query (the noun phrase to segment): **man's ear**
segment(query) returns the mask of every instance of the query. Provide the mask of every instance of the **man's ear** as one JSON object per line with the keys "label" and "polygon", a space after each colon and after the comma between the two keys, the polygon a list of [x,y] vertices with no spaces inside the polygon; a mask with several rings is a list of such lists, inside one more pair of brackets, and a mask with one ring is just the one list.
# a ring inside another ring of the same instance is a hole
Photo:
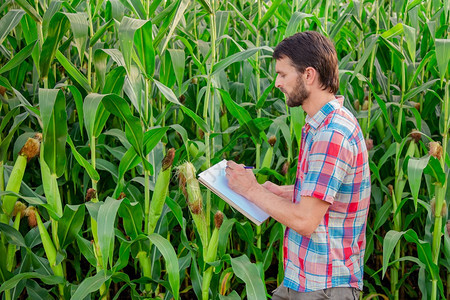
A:
{"label": "man's ear", "polygon": [[313,84],[317,76],[317,72],[314,68],[310,67],[307,67],[305,70],[304,75],[304,79],[306,84],[311,85]]}

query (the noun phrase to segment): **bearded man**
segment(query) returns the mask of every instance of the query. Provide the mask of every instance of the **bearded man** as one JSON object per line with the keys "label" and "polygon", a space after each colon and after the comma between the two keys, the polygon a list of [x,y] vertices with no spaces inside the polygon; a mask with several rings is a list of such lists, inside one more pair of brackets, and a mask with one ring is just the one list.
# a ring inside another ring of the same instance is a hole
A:
{"label": "bearded man", "polygon": [[366,241],[365,234],[370,197],[370,173],[366,146],[361,129],[356,119],[343,105],[343,97],[336,95],[339,88],[338,62],[335,48],[329,39],[316,32],[301,32],[285,39],[276,47],[272,57],[276,60],[276,70],[277,76],[275,86],[285,94],[288,107],[301,106],[307,115],[302,134],[295,184],[290,186],[280,186],[270,182],[258,184],[252,171],[232,161],[228,161],[226,171],[229,187],[260,207],[276,220],[286,226],[283,249],[284,253],[284,281],[274,292],[272,299],[358,299],[363,286],[363,266]]}

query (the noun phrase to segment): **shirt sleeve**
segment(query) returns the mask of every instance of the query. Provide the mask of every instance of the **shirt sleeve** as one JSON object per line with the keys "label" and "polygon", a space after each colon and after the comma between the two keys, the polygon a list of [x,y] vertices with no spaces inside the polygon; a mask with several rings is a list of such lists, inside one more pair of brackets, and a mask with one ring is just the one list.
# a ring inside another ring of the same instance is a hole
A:
{"label": "shirt sleeve", "polygon": [[352,148],[348,140],[341,132],[333,130],[325,130],[318,133],[313,139],[307,162],[307,171],[301,186],[300,195],[314,197],[325,201],[333,205],[335,197],[346,177],[351,171],[354,158]]}

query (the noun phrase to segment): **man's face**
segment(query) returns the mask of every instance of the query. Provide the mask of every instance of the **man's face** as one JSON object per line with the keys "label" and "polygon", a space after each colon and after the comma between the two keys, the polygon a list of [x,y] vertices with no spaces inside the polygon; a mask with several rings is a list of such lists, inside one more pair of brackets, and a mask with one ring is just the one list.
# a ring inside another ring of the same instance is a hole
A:
{"label": "man's face", "polygon": [[293,65],[290,58],[286,57],[276,60],[276,73],[278,74],[275,85],[278,88],[285,94],[287,98],[286,102],[289,107],[296,107],[302,105],[307,98],[309,97],[310,93],[306,88],[304,80],[297,70]]}

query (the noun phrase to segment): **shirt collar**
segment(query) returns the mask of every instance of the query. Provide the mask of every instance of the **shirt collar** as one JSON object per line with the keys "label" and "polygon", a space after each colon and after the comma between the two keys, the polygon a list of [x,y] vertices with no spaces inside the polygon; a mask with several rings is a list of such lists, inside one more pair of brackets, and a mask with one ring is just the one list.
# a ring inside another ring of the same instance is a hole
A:
{"label": "shirt collar", "polygon": [[336,98],[335,99],[328,102],[312,117],[308,115],[306,116],[305,121],[312,129],[317,130],[317,129],[325,119],[328,115],[330,113],[333,111],[342,107],[344,99],[343,96],[336,96]]}

